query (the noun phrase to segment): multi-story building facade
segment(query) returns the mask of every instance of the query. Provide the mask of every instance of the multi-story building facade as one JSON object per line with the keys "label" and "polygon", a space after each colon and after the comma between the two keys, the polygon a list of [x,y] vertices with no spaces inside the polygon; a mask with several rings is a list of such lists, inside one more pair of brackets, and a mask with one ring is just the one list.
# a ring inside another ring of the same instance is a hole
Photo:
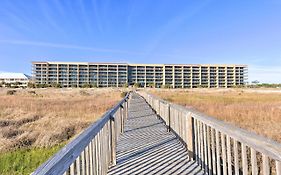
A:
{"label": "multi-story building facade", "polygon": [[22,87],[24,88],[28,86],[28,84],[30,76],[26,75],[22,73],[0,73],[0,82],[1,86],[8,87]]}
{"label": "multi-story building facade", "polygon": [[48,84],[57,83],[65,87],[81,86],[85,84],[92,84],[98,87],[121,87],[125,85],[133,85],[137,83],[142,87],[148,87],[152,86],[156,87],[160,87],[164,86],[174,88],[196,88],[200,87],[213,88],[228,88],[243,85],[245,85],[247,78],[247,73],[248,69],[246,65],[215,65],[193,64],[137,64],[115,63],[97,63],[75,62],[32,62],[33,66],[33,75],[34,81],[38,84]]}

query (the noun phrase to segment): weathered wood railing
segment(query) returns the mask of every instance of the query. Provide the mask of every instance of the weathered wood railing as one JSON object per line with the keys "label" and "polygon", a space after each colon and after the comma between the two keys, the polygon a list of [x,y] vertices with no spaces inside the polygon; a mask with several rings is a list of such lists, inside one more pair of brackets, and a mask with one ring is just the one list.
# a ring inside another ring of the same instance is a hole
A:
{"label": "weathered wood railing", "polygon": [[107,174],[108,167],[116,164],[116,142],[119,134],[123,132],[124,128],[124,122],[128,115],[128,108],[129,92],[125,98],[121,100],[118,104],[103,115],[102,118],[89,127],[68,144],[64,147],[56,154],[43,164],[36,170],[31,174],[38,175],[53,175],[68,174],[72,175],[97,174]]}
{"label": "weathered wood railing", "polygon": [[170,103],[145,92],[139,92],[146,100],[167,125],[168,129],[174,131],[185,145],[190,154],[190,158],[196,161],[204,170],[206,174],[227,174],[231,175],[246,174],[262,174],[266,175],[273,174],[281,175],[281,144],[253,133],[239,128],[232,125],[205,115],[194,110],[186,108],[182,106]]}

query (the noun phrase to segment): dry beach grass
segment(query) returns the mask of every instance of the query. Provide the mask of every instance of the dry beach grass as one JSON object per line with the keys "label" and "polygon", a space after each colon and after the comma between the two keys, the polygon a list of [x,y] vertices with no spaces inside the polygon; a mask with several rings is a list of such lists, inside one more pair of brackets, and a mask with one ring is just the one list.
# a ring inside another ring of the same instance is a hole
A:
{"label": "dry beach grass", "polygon": [[13,95],[7,95],[7,89],[0,89],[0,152],[11,150],[15,150],[19,148],[39,147],[52,146],[66,141],[79,133],[97,119],[107,110],[115,104],[121,99],[120,92],[118,89],[46,89],[24,90],[16,90],[17,92]]}
{"label": "dry beach grass", "polygon": [[150,90],[149,92],[169,101],[189,107],[192,107],[208,115],[233,124],[240,127],[254,132],[258,134],[275,140],[281,143],[281,91],[265,90],[230,89],[205,89],[183,90],[164,90]]}

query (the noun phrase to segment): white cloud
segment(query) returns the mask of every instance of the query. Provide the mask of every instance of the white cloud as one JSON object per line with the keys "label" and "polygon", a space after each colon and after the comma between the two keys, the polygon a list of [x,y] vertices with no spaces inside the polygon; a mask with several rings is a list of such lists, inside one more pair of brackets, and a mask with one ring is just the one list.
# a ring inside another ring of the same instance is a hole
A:
{"label": "white cloud", "polygon": [[[65,49],[69,49],[86,50],[95,52],[99,52],[116,53],[134,55],[138,55],[142,56],[147,55],[147,52],[138,52],[125,50],[113,49],[101,48],[97,48],[85,46],[81,46],[69,44],[54,43],[46,42],[22,40],[0,40],[0,43],[10,44],[21,45],[29,45],[43,47],[49,47]],[[163,53],[165,54],[153,54],[153,56],[166,57],[178,57],[177,55],[171,54],[167,54]]]}

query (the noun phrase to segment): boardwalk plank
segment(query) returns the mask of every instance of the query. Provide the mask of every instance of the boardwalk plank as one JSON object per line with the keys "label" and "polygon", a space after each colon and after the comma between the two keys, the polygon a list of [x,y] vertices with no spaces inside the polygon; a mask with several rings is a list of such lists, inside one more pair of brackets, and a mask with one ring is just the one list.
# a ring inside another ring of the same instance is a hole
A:
{"label": "boardwalk plank", "polygon": [[204,173],[198,165],[193,161],[189,160],[188,156],[188,152],[176,136],[172,132],[168,132],[163,122],[157,118],[157,116],[146,102],[141,97],[134,93],[129,105],[129,114],[124,126],[124,133],[122,133],[118,139],[116,155],[117,159],[117,164],[109,169],[108,174],[112,175],[125,174],[195,174],[199,175]]}

